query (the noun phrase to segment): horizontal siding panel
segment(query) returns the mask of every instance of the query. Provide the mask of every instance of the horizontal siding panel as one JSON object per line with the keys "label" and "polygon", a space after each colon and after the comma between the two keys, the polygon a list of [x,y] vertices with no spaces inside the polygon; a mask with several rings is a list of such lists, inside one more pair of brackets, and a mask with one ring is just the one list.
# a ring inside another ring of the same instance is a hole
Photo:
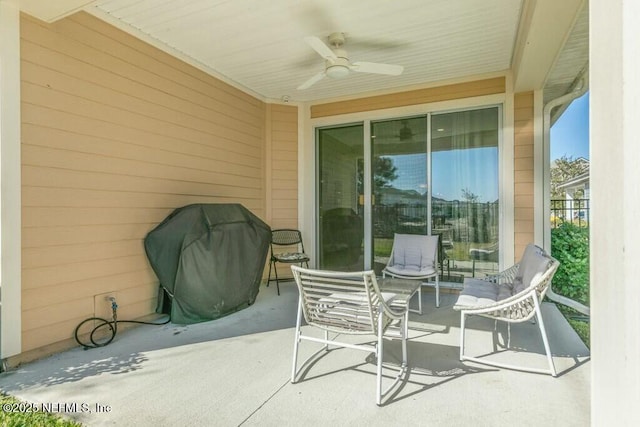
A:
{"label": "horizontal siding panel", "polygon": [[273,214],[274,218],[295,218],[297,221],[297,203],[296,206],[289,209],[283,208],[277,206],[273,208]]}
{"label": "horizontal siding panel", "polygon": [[283,147],[281,144],[288,142],[290,145],[297,144],[297,129],[287,130],[282,130],[272,129],[272,135],[273,139],[279,141],[279,147]]}
{"label": "horizontal siding panel", "polygon": [[533,170],[534,168],[534,162],[532,157],[526,157],[524,158],[515,158],[514,161],[514,167],[516,171]]}
{"label": "horizontal siding panel", "polygon": [[273,170],[272,175],[274,180],[297,180],[297,170],[286,170],[277,169]]}
{"label": "horizontal siding panel", "polygon": [[297,164],[297,160],[285,160],[279,158],[274,160],[272,163],[272,166],[274,170],[279,170],[291,172],[296,172]]}
{"label": "horizontal siding panel", "polygon": [[[102,118],[89,118],[41,107],[37,105],[23,103],[21,113],[25,134],[32,139],[50,130],[59,134],[77,134],[104,140],[121,142],[171,152],[187,154],[211,158],[227,158],[231,152],[234,157],[226,159],[231,163],[242,164],[256,167],[260,166],[260,152],[254,147],[243,144],[234,144],[231,140],[219,137],[213,138],[202,138],[191,141],[182,138],[174,138],[151,131],[147,132],[118,124],[105,122]],[[47,141],[46,137],[41,140]]]}
{"label": "horizontal siding panel", "polygon": [[533,108],[519,108],[514,110],[514,121],[524,123],[533,123]]}
{"label": "horizontal siding panel", "polygon": [[[22,340],[22,346],[23,352],[31,351],[43,346],[59,342],[65,340],[69,340],[73,338],[73,331],[80,322],[88,317],[92,316],[92,312],[90,313],[72,312],[75,314],[67,320],[57,323],[51,322],[44,326],[39,328],[28,330],[23,329]],[[25,313],[25,317],[38,317],[44,314],[40,311],[36,310],[31,310]]]}
{"label": "horizontal siding panel", "polygon": [[140,270],[148,265],[146,257],[140,253],[133,256],[125,256],[103,260],[90,261],[72,264],[51,266],[50,267],[28,268],[23,269],[22,275],[25,282],[24,289],[42,288],[53,285],[69,282],[76,282],[82,280],[86,280],[106,275],[117,274]]}
{"label": "horizontal siding panel", "polygon": [[42,246],[25,248],[21,251],[24,261],[22,265],[24,269],[31,268],[46,267],[71,264],[80,262],[91,261],[114,258],[125,256],[139,255],[143,249],[143,241],[136,239],[129,240],[98,242],[92,242],[72,245]]}
{"label": "horizontal siding panel", "polygon": [[[92,43],[87,42],[91,39],[95,40],[95,32],[92,27],[85,27],[82,34],[76,33],[73,37],[68,37],[69,27],[74,25],[71,19],[66,19],[63,25],[50,26],[34,20],[27,19],[22,21],[22,39],[88,63],[116,74],[150,86],[162,88],[172,95],[205,102],[209,99],[218,99],[241,112],[258,112],[262,107],[256,100],[250,101],[248,97],[237,90],[228,92],[214,88],[203,80],[193,78],[160,61],[144,58],[134,49],[128,49],[128,44],[136,39],[119,31],[119,40],[112,44],[114,50],[111,54],[101,49],[100,43],[106,39]],[[157,50],[157,56],[164,58],[172,65],[180,61]],[[100,20],[93,18],[93,23],[100,24]],[[210,77],[206,81],[216,80]],[[230,90],[232,86],[224,85]]]}
{"label": "horizontal siding panel", "polygon": [[274,200],[274,209],[279,211],[286,210],[293,210],[297,209],[297,200],[295,199],[276,199],[277,203]]}
{"label": "horizontal siding panel", "polygon": [[[95,173],[76,171],[65,169],[49,169],[39,166],[25,166],[23,173],[23,186],[25,191],[28,187],[52,187],[60,189],[75,189],[122,192],[126,188],[128,193],[143,193],[163,195],[169,194],[209,197],[249,199],[261,199],[262,193],[259,188],[251,187],[238,187],[230,185],[213,184],[155,178],[139,177],[96,172]],[[39,206],[36,201],[29,201],[24,204]],[[59,206],[55,204],[50,206]]]}
{"label": "horizontal siding panel", "polygon": [[514,209],[514,218],[518,220],[522,220],[533,221],[534,219],[534,213],[532,209],[526,208],[518,207]]}
{"label": "horizontal siding panel", "polygon": [[[143,41],[127,35],[125,42],[122,32],[116,28],[86,13],[79,13],[71,16],[69,20],[80,25],[94,33],[103,35],[114,41],[112,54],[122,57],[122,49],[132,50],[128,58],[134,63],[142,59],[147,61],[151,58],[154,62],[144,62],[140,64],[142,68],[156,70],[158,64],[166,64],[162,69],[162,73],[173,73],[165,77],[188,82],[192,86],[196,87],[210,97],[222,97],[226,95],[225,102],[236,100],[242,101],[243,105],[240,110],[248,110],[248,106],[263,107],[262,103],[252,96],[219,80],[211,78],[208,74],[156,49]],[[80,40],[86,40],[83,30],[80,34]]]}
{"label": "horizontal siding panel", "polygon": [[83,280],[52,285],[42,288],[36,288],[23,290],[22,297],[23,309],[27,310],[51,304],[63,304],[72,298],[81,299],[90,299],[93,301],[94,296],[108,292],[114,291],[119,292],[123,289],[134,287],[147,290],[150,286],[153,290],[149,295],[154,295],[158,287],[158,281],[151,268],[147,268],[141,270],[109,275]]}
{"label": "horizontal siding panel", "polygon": [[[21,21],[22,203],[23,352],[69,340],[77,323],[93,315],[95,295],[116,290],[122,318],[138,319],[155,311],[158,282],[144,253],[143,238],[176,207],[194,203],[241,203],[261,218],[265,218],[265,154],[266,104],[83,12],[50,25],[23,14]],[[284,145],[282,150],[297,149],[297,108],[276,108],[272,129]],[[289,187],[287,180],[279,180],[286,185],[284,192],[278,193],[286,206]],[[289,167],[297,158],[283,156],[281,167]]]}
{"label": "horizontal siding panel", "polygon": [[285,200],[293,200],[297,201],[298,194],[296,189],[289,189],[291,190],[283,189],[274,189],[272,192],[272,197],[274,201]]}
{"label": "horizontal siding panel", "polygon": [[297,192],[298,187],[298,183],[297,179],[293,179],[285,180],[274,179],[273,184],[274,188],[278,188],[284,190],[288,189],[289,190],[294,190]]}
{"label": "horizontal siding panel", "polygon": [[529,208],[533,209],[534,205],[534,201],[532,196],[530,195],[520,195],[516,194],[514,197],[515,206],[519,207],[520,208]]}
{"label": "horizontal siding panel", "polygon": [[23,59],[21,65],[23,81],[37,87],[41,87],[54,93],[78,97],[139,115],[165,119],[173,123],[204,130],[211,129],[212,125],[234,129],[239,127],[248,135],[252,137],[259,137],[263,126],[258,123],[249,124],[246,120],[240,120],[245,116],[239,114],[235,117],[230,116],[216,115],[214,111],[200,107],[196,104],[164,94],[155,97],[147,96],[147,92],[152,92],[145,87],[133,88],[126,92],[121,92],[122,88],[115,89],[111,86],[107,87],[97,83],[90,82],[82,78],[71,76]]}
{"label": "horizontal siding panel", "polygon": [[[205,171],[214,171],[220,174],[259,177],[260,173],[260,168],[235,164],[219,159],[210,159],[202,157],[168,152],[147,147],[126,144],[103,139],[49,129],[39,128],[40,129],[31,128],[23,134],[23,156],[33,150],[37,153],[44,152],[45,156],[54,148],[66,153],[70,151],[94,156],[95,158],[124,159],[131,161],[137,161],[143,164],[160,165],[167,165]],[[70,169],[93,171],[93,167],[82,163],[75,165]],[[140,173],[134,169],[128,172],[132,175]],[[48,140],[43,138],[46,133],[50,133]],[[39,151],[36,147],[43,148]]]}
{"label": "horizontal siding panel", "polygon": [[499,77],[491,79],[443,86],[412,91],[389,94],[324,104],[315,105],[311,107],[311,117],[316,118],[342,114],[369,111],[380,109],[391,108],[450,100],[501,93],[505,93],[505,77]]}
{"label": "horizontal siding panel", "polygon": [[273,157],[274,159],[290,161],[292,161],[296,162],[296,170],[297,168],[297,164],[298,160],[296,151],[279,149],[274,149],[273,151],[272,149]]}
{"label": "horizontal siding panel", "polygon": [[22,196],[23,207],[34,206],[77,207],[101,207],[126,206],[148,208],[175,208],[196,203],[241,203],[258,215],[257,209],[261,209],[261,200],[200,195],[173,194],[165,193],[152,194],[116,191],[98,191],[82,189],[76,189],[72,190],[59,188],[33,187],[23,187]]}
{"label": "horizontal siding panel", "polygon": [[280,218],[272,220],[272,229],[278,229],[282,228],[289,229],[296,229],[298,226],[298,219],[299,218],[296,217],[292,218]]}
{"label": "horizontal siding panel", "polygon": [[534,156],[533,144],[523,144],[521,145],[516,145],[514,148],[514,157],[517,158],[533,158]]}
{"label": "horizontal siding panel", "polygon": [[[27,331],[39,328],[45,328],[49,325],[67,321],[69,312],[78,313],[82,313],[89,317],[93,317],[94,307],[93,297],[84,299],[67,301],[65,304],[57,305],[52,304],[24,311],[23,330]],[[71,328],[66,333],[70,335],[75,328]]]}
{"label": "horizontal siding panel", "polygon": [[533,183],[534,181],[534,173],[533,169],[529,169],[527,170],[516,170],[514,173],[515,182],[518,183]]}
{"label": "horizontal siding panel", "polygon": [[531,197],[534,193],[534,187],[532,183],[527,183],[519,182],[514,185],[514,193],[520,195],[531,195]]}
{"label": "horizontal siding panel", "polygon": [[[54,110],[64,111],[82,117],[98,117],[110,123],[117,123],[124,126],[162,134],[175,138],[184,138],[188,140],[205,140],[218,136],[233,141],[238,144],[244,144],[254,147],[260,147],[260,137],[251,137],[238,129],[219,127],[215,129],[202,130],[168,122],[163,120],[136,114],[86,99],[48,90],[42,87],[23,82],[21,89],[24,103],[33,103],[32,100],[38,99],[38,105]],[[24,121],[31,122],[31,117],[27,114]]]}
{"label": "horizontal siding panel", "polygon": [[140,161],[136,159],[127,159],[115,158],[45,147],[37,147],[24,144],[22,148],[23,164],[33,166],[43,166],[48,164],[51,168],[55,168],[75,170],[79,168],[96,172],[127,175],[134,174],[145,177],[199,183],[212,183],[237,187],[258,188],[261,184],[261,179],[252,172],[252,176],[233,175],[207,170],[170,165],[156,164]]}

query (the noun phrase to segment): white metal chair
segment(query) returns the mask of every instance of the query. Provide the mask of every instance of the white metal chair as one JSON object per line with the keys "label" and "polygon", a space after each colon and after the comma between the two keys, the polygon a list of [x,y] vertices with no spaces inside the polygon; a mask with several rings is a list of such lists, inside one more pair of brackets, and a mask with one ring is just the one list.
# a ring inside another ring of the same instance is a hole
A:
{"label": "white metal chair", "polygon": [[[416,280],[423,280],[434,279],[436,294],[436,307],[440,307],[438,268],[438,235],[423,235],[401,234],[395,233],[392,251],[388,263],[382,271],[383,277],[389,276],[398,278]],[[419,288],[418,295],[418,310],[410,309],[410,311],[416,312],[422,315],[422,305],[421,288]]]}
{"label": "white metal chair", "polygon": [[[377,364],[376,403],[380,405],[384,396],[401,380],[407,370],[408,298],[401,302],[396,301],[397,295],[391,292],[381,292],[373,271],[355,272],[342,272],[311,270],[296,266],[291,266],[295,280],[299,290],[299,302],[295,336],[291,382],[295,383],[299,372],[320,354],[332,345],[375,353]],[[402,340],[402,363],[394,380],[383,392],[382,387],[383,337],[398,338]],[[325,344],[297,368],[297,359],[299,343],[304,340]],[[359,335],[373,335],[378,338],[375,344],[354,344],[335,340],[342,334]],[[303,314],[306,324],[324,330],[324,338],[302,334],[301,325]],[[334,337],[330,338],[330,333],[336,333]]]}
{"label": "white metal chair", "polygon": [[[559,266],[559,262],[547,254],[544,250],[530,243],[526,248],[522,258],[519,263],[500,273],[480,279],[476,278],[466,278],[463,290],[453,308],[461,312],[460,359],[498,367],[541,373],[548,373],[555,377],[556,373],[541,312],[540,305],[551,283],[551,279]],[[535,316],[537,319],[545,350],[549,368],[545,369],[530,368],[501,363],[465,355],[465,318],[470,315],[478,315],[500,321],[507,322],[508,328],[507,348],[510,346],[510,324],[524,322],[530,320]]]}

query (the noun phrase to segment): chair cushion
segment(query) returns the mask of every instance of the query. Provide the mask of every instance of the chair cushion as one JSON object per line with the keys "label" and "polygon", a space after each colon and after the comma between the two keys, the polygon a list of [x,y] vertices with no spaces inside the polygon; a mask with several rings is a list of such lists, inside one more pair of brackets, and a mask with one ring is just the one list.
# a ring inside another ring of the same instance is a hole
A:
{"label": "chair cushion", "polygon": [[529,287],[532,281],[546,272],[551,262],[551,261],[546,255],[543,249],[530,243],[526,248],[514,279],[513,290],[514,294],[522,291]]}
{"label": "chair cushion", "polygon": [[384,270],[392,275],[404,276],[417,277],[415,278],[431,276],[436,274],[436,270],[431,267],[426,267],[421,269],[419,265],[408,265],[404,266],[400,265],[395,265],[391,266],[387,266]]}
{"label": "chair cushion", "polygon": [[406,247],[394,250],[393,259],[393,265],[400,268],[404,268],[416,271],[420,269],[422,262],[422,256],[421,251],[419,247]]}
{"label": "chair cushion", "polygon": [[466,306],[468,307],[488,305],[503,300],[512,296],[513,290],[512,284],[503,284],[499,285],[495,283],[479,279],[471,278],[465,278],[464,287],[458,299],[455,304],[455,306]]}
{"label": "chair cushion", "polygon": [[308,261],[309,257],[304,253],[282,253],[278,254],[274,254],[274,258],[281,262],[295,262],[295,263],[299,262]]}

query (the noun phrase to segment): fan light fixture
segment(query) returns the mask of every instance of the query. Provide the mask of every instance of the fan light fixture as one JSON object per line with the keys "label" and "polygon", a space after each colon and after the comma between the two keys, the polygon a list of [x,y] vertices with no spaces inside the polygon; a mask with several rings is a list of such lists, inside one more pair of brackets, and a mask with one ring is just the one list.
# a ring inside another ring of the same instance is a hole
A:
{"label": "fan light fixture", "polygon": [[346,77],[349,73],[349,69],[347,66],[341,65],[332,65],[326,68],[326,75],[331,78],[338,79]]}
{"label": "fan light fixture", "polygon": [[369,73],[395,76],[400,75],[403,71],[403,67],[399,65],[395,65],[369,62],[357,62],[351,63],[347,53],[342,47],[345,40],[344,33],[337,32],[329,35],[328,39],[329,45],[325,44],[322,40],[315,36],[305,37],[306,43],[325,59],[325,69],[310,78],[296,89],[303,90],[307,89],[327,76],[336,79],[340,79],[349,75],[351,71],[363,73]]}

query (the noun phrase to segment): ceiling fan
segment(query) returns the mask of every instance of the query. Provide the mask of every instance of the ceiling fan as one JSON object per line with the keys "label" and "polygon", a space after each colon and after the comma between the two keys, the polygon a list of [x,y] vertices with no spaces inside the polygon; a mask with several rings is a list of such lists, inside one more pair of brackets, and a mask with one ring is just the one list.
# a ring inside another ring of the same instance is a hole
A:
{"label": "ceiling fan", "polygon": [[303,90],[308,88],[322,79],[326,76],[333,78],[342,78],[347,76],[351,72],[349,71],[397,76],[403,72],[403,66],[387,64],[367,62],[350,62],[347,53],[343,48],[345,37],[343,33],[337,32],[329,35],[328,39],[330,47],[319,38],[314,36],[305,37],[306,43],[325,59],[325,70],[318,73],[299,86],[297,90]]}

